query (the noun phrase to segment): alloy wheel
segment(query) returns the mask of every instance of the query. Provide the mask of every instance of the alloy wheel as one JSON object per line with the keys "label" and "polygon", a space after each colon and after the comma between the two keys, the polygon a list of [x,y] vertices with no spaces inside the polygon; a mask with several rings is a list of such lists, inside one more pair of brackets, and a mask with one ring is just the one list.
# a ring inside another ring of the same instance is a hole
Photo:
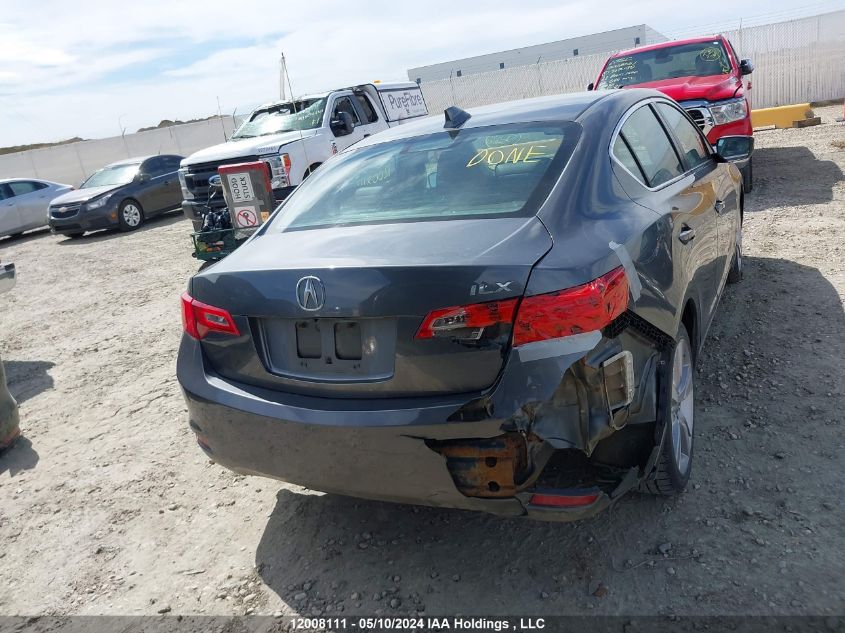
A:
{"label": "alloy wheel", "polygon": [[689,345],[685,339],[679,340],[674,353],[672,377],[671,408],[671,440],[673,444],[673,452],[679,473],[686,473],[689,468],[692,451],[694,418],[693,373],[692,358]]}

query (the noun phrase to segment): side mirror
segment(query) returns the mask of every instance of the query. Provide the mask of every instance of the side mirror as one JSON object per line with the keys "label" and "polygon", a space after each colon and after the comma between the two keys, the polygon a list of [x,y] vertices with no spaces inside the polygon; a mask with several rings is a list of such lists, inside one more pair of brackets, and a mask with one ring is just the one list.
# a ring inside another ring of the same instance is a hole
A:
{"label": "side mirror", "polygon": [[347,112],[339,112],[336,119],[333,119],[330,123],[330,127],[335,135],[336,136],[341,136],[351,134],[354,129],[354,122],[351,115]]}
{"label": "side mirror", "polygon": [[750,158],[754,148],[754,138],[751,136],[724,136],[717,140],[715,149],[718,155],[727,162],[736,162],[740,163],[746,161]]}
{"label": "side mirror", "polygon": [[139,184],[142,184],[147,182],[151,179],[150,178],[149,174],[144,173],[140,173],[135,177],[135,181]]}
{"label": "side mirror", "polygon": [[594,83],[592,82],[590,83],[589,83],[587,87],[587,91],[593,91],[594,89]]}
{"label": "side mirror", "polygon": [[744,75],[748,75],[752,73],[754,69],[754,65],[750,59],[743,59],[740,63],[740,74],[744,76]]}

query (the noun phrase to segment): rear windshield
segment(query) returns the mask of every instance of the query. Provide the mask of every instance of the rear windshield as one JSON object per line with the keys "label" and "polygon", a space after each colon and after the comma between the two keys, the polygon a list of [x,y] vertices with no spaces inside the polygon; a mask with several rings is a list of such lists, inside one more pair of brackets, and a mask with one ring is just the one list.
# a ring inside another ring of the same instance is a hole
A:
{"label": "rear windshield", "polygon": [[535,213],[547,195],[571,155],[580,131],[578,124],[566,122],[517,124],[460,130],[391,141],[342,154],[323,166],[291,195],[269,229],[282,231],[359,224],[527,215]]}
{"label": "rear windshield", "polygon": [[722,75],[731,73],[731,66],[726,52],[720,40],[676,45],[626,55],[614,58],[609,61],[599,81],[597,89],[611,89],[680,77]]}

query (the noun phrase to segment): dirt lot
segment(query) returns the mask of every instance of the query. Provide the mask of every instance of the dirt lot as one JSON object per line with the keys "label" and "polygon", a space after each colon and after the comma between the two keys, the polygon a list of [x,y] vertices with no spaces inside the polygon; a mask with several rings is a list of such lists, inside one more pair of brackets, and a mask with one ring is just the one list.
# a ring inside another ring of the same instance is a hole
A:
{"label": "dirt lot", "polygon": [[818,109],[826,124],[811,129],[760,132],[755,163],[756,187],[746,211],[744,282],[727,290],[698,372],[697,459],[689,492],[674,500],[630,495],[609,512],[579,524],[543,524],[454,511],[369,502],[311,492],[271,480],[240,477],[210,463],[194,443],[174,373],[180,326],[178,297],[197,264],[189,255],[188,225],[179,215],[162,219],[133,234],[100,234],[72,241],[41,232],[0,243],[0,259],[16,262],[19,285],[0,303],[0,346],[14,396],[20,401],[24,439],[0,459],[0,614],[304,613],[551,614],[842,614],[845,610],[845,513],[841,481],[845,457],[845,379],[840,368],[845,354],[845,124],[832,122],[842,107]]}

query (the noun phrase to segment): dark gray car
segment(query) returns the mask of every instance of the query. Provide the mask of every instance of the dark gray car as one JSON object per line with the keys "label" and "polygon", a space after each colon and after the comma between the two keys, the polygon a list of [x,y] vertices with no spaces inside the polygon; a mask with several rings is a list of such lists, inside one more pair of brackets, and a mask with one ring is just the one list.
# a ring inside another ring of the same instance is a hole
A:
{"label": "dark gray car", "polygon": [[110,228],[118,228],[124,232],[138,228],[147,218],[181,207],[181,189],[177,173],[182,157],[174,154],[127,159],[111,164],[93,173],[78,189],[57,197],[49,205],[49,224],[53,232],[74,237],[82,236],[86,231]]}
{"label": "dark gray car", "polygon": [[[710,145],[680,106],[654,90],[627,90],[559,96],[496,105],[401,126],[366,140],[332,159],[295,191],[260,231],[237,252],[192,278],[183,300],[184,332],[176,368],[199,444],[213,460],[237,472],[271,476],[318,490],[384,500],[481,510],[501,515],[569,520],[594,514],[634,487],[668,495],[685,489],[693,456],[694,366],[726,282],[740,279],[743,192],[740,172]],[[749,140],[727,139],[724,150],[740,161],[750,151]]]}

